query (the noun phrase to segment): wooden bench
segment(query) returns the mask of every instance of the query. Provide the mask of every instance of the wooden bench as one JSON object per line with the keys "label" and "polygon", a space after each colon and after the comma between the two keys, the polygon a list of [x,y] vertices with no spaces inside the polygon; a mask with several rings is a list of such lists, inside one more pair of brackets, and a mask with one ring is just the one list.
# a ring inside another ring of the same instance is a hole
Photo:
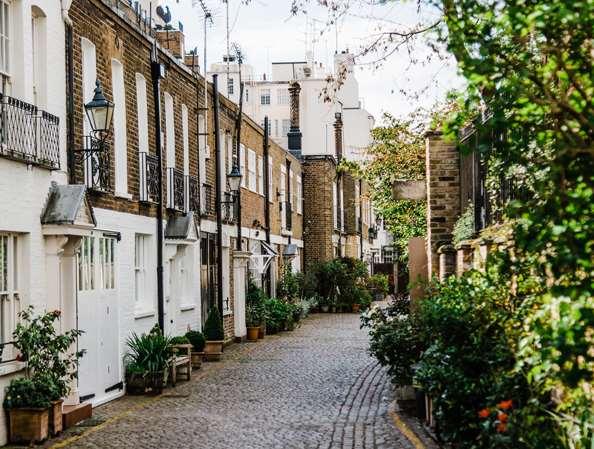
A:
{"label": "wooden bench", "polygon": [[175,386],[176,384],[178,374],[182,374],[186,376],[186,380],[190,380],[192,369],[191,356],[192,344],[179,344],[177,345],[173,345],[174,350],[176,350],[176,354],[172,358],[170,362],[170,374],[172,385]]}

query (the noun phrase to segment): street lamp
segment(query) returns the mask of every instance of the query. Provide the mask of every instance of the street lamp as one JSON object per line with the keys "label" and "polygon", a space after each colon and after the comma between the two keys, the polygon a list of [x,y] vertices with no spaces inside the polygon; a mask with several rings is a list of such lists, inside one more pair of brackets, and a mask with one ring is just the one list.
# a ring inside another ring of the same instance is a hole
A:
{"label": "street lamp", "polygon": [[103,93],[101,84],[99,80],[97,80],[93,99],[84,106],[86,114],[92,129],[93,134],[99,135],[101,140],[103,140],[109,131],[113,117],[114,103],[107,100]]}
{"label": "street lamp", "polygon": [[231,171],[227,176],[227,181],[230,189],[232,193],[236,194],[239,190],[242,177],[242,175],[237,165],[235,164],[232,169]]}

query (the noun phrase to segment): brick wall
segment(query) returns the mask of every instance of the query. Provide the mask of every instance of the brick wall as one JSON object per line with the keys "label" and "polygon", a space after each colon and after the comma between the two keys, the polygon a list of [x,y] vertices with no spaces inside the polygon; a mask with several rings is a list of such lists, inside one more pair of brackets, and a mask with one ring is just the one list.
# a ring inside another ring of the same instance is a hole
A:
{"label": "brick wall", "polygon": [[428,229],[427,234],[428,269],[430,274],[439,275],[439,262],[438,247],[451,242],[453,227],[460,214],[459,152],[455,144],[451,144],[444,141],[440,133],[433,132],[426,135],[426,164],[427,198],[428,203],[427,214]]}

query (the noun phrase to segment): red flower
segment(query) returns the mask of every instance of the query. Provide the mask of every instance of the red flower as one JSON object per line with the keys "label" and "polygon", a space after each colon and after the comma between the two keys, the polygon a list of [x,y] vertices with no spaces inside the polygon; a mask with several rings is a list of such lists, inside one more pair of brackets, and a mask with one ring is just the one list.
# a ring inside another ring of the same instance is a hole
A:
{"label": "red flower", "polygon": [[503,412],[499,412],[497,416],[497,419],[502,423],[507,423],[508,419],[508,414],[507,414]]}
{"label": "red flower", "polygon": [[507,401],[502,401],[498,404],[497,405],[498,408],[502,410],[507,410],[513,407],[513,401],[511,400],[505,400]]}
{"label": "red flower", "polygon": [[505,423],[500,423],[502,422],[498,423],[496,429],[498,433],[502,433],[506,432],[507,428],[507,424]]}
{"label": "red flower", "polygon": [[484,419],[488,418],[490,414],[490,410],[488,408],[484,408],[478,412],[478,416],[483,419]]}

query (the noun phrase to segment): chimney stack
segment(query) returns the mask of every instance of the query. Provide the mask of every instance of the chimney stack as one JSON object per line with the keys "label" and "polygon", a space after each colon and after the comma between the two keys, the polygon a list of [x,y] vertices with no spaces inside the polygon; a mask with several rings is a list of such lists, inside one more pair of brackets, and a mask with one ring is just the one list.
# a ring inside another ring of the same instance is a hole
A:
{"label": "chimney stack", "polygon": [[338,162],[342,161],[343,151],[343,128],[342,113],[338,112],[335,115],[334,131],[335,139],[335,151]]}
{"label": "chimney stack", "polygon": [[288,139],[288,147],[291,154],[300,159],[302,155],[302,134],[300,130],[300,125],[299,96],[301,88],[298,82],[292,81],[289,86],[290,102],[290,129],[287,135]]}

